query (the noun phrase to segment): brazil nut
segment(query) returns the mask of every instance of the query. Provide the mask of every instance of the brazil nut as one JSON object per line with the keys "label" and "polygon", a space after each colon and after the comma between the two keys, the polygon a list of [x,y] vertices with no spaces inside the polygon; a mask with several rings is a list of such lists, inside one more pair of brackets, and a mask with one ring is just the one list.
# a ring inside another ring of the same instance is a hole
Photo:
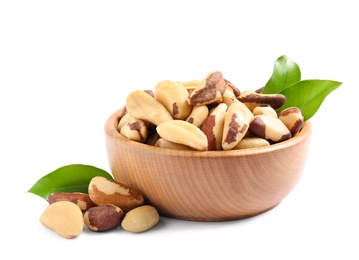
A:
{"label": "brazil nut", "polygon": [[124,125],[123,125],[120,130],[120,134],[126,137],[131,140],[143,143],[146,142],[148,135],[148,129],[147,125],[144,121],[135,119],[133,119]]}
{"label": "brazil nut", "polygon": [[298,107],[291,107],[281,111],[278,115],[278,117],[287,127],[290,131],[292,135],[293,136],[299,132],[302,128],[304,124],[304,119],[303,115],[301,111]]}
{"label": "brazil nut", "polygon": [[205,120],[209,114],[209,108],[205,105],[199,105],[193,107],[191,112],[189,116],[186,119],[186,121],[198,127],[200,127]]}
{"label": "brazil nut", "polygon": [[236,146],[245,135],[248,130],[249,125],[250,121],[253,116],[252,112],[241,102],[237,100],[231,103],[228,107],[227,112],[225,116],[222,140],[222,146],[223,150],[229,150]]}
{"label": "brazil nut", "polygon": [[183,120],[188,117],[193,107],[189,105],[187,101],[188,96],[188,92],[182,84],[168,80],[165,80],[160,82],[155,86],[154,97],[157,100],[166,107],[166,108],[172,115],[174,119],[181,119]]}
{"label": "brazil nut", "polygon": [[273,109],[277,109],[284,105],[286,98],[284,95],[280,94],[265,94],[257,93],[253,91],[249,90],[246,90],[241,93],[237,98],[242,102],[247,105],[247,106],[251,111],[256,107],[262,105],[268,105],[272,107]]}
{"label": "brazil nut", "polygon": [[92,178],[89,184],[88,193],[92,201],[97,205],[112,204],[119,207],[124,211],[128,211],[136,207],[141,206],[144,202],[144,198],[142,194],[137,190],[122,183],[112,180],[106,178],[101,176],[97,176]]}
{"label": "brazil nut", "polygon": [[213,110],[203,123],[201,127],[202,132],[206,135],[208,143],[208,150],[221,150],[222,148],[222,139],[223,135],[224,121],[226,114],[226,112],[228,107],[225,103],[221,103],[217,106]]}
{"label": "brazil nut", "polygon": [[288,139],[292,137],[291,133],[281,120],[280,119],[265,115],[258,115],[253,117],[250,123],[249,127],[249,131],[254,135],[258,137],[260,137],[267,140],[271,143],[275,143],[283,141]]}
{"label": "brazil nut", "polygon": [[145,92],[140,90],[137,90],[132,92],[127,96],[126,101],[126,108],[129,114],[133,117],[137,119],[143,120],[153,124],[157,126],[161,123],[166,121],[173,120],[173,115],[165,108],[166,107],[153,97]]}
{"label": "brazil nut", "polygon": [[226,89],[226,83],[221,72],[219,71],[212,71],[206,76],[190,94],[188,98],[188,103],[191,105],[201,105],[213,103],[220,99],[224,93]]}

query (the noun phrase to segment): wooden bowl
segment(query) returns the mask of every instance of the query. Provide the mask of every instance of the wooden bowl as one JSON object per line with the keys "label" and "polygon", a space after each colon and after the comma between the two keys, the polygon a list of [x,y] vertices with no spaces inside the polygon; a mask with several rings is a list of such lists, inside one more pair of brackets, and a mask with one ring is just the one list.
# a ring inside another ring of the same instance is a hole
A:
{"label": "wooden bowl", "polygon": [[280,203],[293,189],[299,180],[305,165],[308,153],[312,128],[311,123],[307,121],[299,134],[286,141],[266,147],[226,151],[197,151],[164,149],[132,141],[120,135],[116,128],[123,110],[118,110],[108,118],[105,124],[105,135],[107,153],[110,167],[115,180],[136,188],[144,194],[146,202],[155,206],[161,215],[177,219],[199,221],[220,221],[246,218],[268,211]]}

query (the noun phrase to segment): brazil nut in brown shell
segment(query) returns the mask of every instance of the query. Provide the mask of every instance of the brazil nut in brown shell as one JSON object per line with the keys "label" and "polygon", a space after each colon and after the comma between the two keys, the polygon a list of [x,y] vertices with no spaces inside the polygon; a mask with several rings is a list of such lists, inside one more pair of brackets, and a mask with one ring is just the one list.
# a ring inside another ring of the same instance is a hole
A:
{"label": "brazil nut in brown shell", "polygon": [[101,205],[93,207],[86,211],[84,215],[84,223],[90,230],[100,232],[105,231],[116,228],[121,225],[121,222],[124,216],[124,212],[118,207],[114,205],[110,204],[104,204],[106,205]]}

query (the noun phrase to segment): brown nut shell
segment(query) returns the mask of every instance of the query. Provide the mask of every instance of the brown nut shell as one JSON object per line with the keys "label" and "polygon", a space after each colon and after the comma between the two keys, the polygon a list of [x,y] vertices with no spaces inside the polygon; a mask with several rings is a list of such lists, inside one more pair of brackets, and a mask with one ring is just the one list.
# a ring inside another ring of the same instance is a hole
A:
{"label": "brown nut shell", "polygon": [[230,90],[236,97],[240,95],[241,93],[241,91],[229,81],[225,79],[224,79],[226,83],[226,89]]}
{"label": "brown nut shell", "polygon": [[106,205],[101,205],[93,207],[86,211],[84,215],[84,222],[87,227],[92,231],[101,232],[116,228],[121,225],[121,222],[124,216],[124,212],[118,207],[114,205],[110,204],[104,204]]}
{"label": "brown nut shell", "polygon": [[48,196],[48,200],[49,204],[52,204],[59,201],[67,201],[72,202],[78,206],[80,206],[79,207],[83,213],[95,205],[91,199],[88,194],[84,193],[76,192],[56,192],[58,193],[53,193]]}
{"label": "brown nut shell", "polygon": [[250,90],[247,90],[242,92],[240,96],[237,97],[240,101],[244,103],[251,111],[256,107],[262,105],[267,105],[271,106],[275,110],[281,107],[285,103],[286,99],[285,95],[279,94],[263,94],[255,92]]}

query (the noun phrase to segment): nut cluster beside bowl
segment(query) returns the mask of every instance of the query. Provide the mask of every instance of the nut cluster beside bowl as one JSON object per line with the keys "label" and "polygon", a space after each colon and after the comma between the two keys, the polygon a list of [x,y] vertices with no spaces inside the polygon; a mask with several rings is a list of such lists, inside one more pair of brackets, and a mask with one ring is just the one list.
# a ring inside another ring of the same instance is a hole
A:
{"label": "nut cluster beside bowl", "polygon": [[127,97],[125,106],[109,117],[105,125],[107,152],[111,170],[115,179],[139,190],[144,196],[148,203],[153,205],[163,215],[184,220],[215,221],[238,219],[260,214],[274,207],[284,199],[297,183],[303,170],[307,156],[311,129],[311,123],[305,122],[300,109],[296,107],[290,107],[279,112],[278,110],[286,101],[286,96],[279,94],[262,94],[261,90],[255,91],[241,91],[223,77],[220,71],[213,71],[201,80],[186,82],[161,81],[155,86],[155,90],[139,90],[131,92]]}

